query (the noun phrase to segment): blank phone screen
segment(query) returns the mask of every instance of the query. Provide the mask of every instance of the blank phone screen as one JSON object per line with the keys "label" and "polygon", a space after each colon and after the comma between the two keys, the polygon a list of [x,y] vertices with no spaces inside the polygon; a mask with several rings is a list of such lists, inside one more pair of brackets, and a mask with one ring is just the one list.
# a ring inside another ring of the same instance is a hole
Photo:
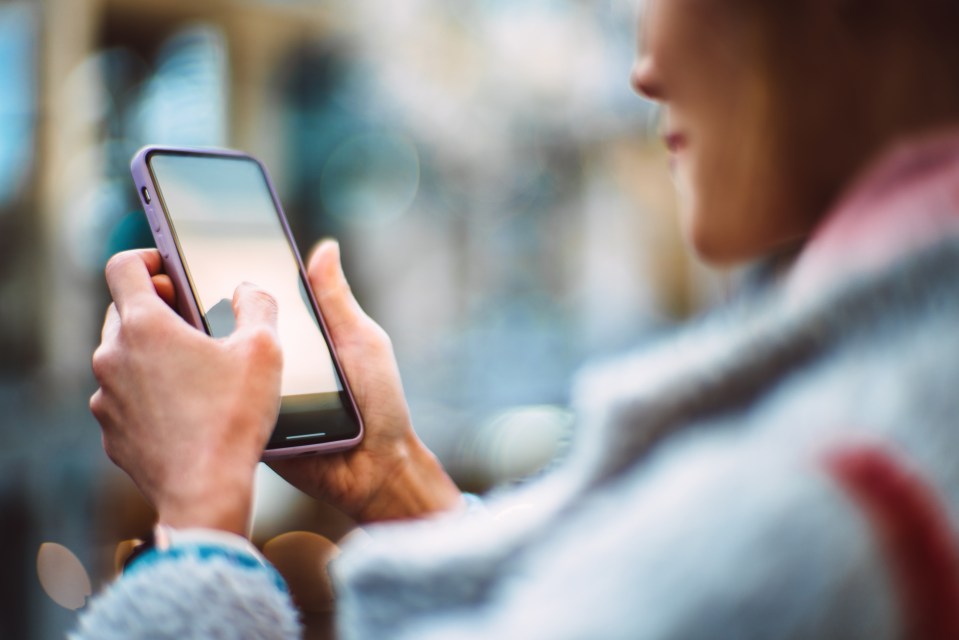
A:
{"label": "blank phone screen", "polygon": [[290,240],[262,168],[256,161],[243,157],[176,154],[152,154],[148,163],[182,263],[209,335],[223,338],[232,332],[236,323],[231,304],[236,287],[248,281],[268,291],[278,303],[278,332],[283,352],[281,416],[269,447],[298,446],[355,436],[358,426],[345,410],[343,386],[316,316]]}

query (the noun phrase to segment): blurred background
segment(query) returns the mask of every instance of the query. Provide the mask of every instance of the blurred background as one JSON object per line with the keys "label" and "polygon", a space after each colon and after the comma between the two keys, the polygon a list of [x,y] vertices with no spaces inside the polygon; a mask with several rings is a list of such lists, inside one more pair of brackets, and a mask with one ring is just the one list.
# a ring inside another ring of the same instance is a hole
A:
{"label": "blurred background", "polygon": [[[570,381],[583,362],[640,345],[721,295],[721,282],[690,260],[679,236],[666,158],[656,135],[656,109],[630,93],[628,75],[635,48],[635,2],[627,0],[10,0],[0,3],[0,515],[0,638],[62,638],[88,596],[115,576],[117,555],[151,527],[153,515],[127,479],[108,463],[86,402],[95,388],[89,365],[108,298],[101,271],[113,251],[152,244],[129,174],[129,158],[143,144],[226,146],[252,152],[270,167],[302,253],[325,235],[340,238],[347,273],[362,304],[392,335],[418,431],[464,489],[479,492],[531,477],[557,457],[575,426],[567,406]],[[307,552],[326,558],[353,524],[326,506],[310,503],[264,469],[259,480],[254,539],[283,569]],[[329,596],[322,561],[299,576],[288,574],[312,637],[329,637]]]}

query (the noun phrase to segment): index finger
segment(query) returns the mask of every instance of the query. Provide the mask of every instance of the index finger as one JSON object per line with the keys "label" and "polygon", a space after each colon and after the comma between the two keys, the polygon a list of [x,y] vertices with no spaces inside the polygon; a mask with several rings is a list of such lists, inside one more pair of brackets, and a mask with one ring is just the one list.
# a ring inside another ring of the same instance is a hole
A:
{"label": "index finger", "polygon": [[122,315],[125,306],[134,298],[149,294],[156,299],[157,294],[151,277],[162,272],[162,264],[158,251],[151,249],[141,249],[122,252],[115,255],[108,262],[105,269],[105,276],[112,297]]}

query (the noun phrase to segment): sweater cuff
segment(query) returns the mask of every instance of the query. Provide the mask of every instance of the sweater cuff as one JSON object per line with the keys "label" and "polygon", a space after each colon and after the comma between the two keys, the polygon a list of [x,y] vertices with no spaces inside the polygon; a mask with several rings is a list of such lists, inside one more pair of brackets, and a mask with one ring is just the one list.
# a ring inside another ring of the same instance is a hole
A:
{"label": "sweater cuff", "polygon": [[238,567],[269,573],[274,584],[281,592],[288,593],[288,587],[280,574],[265,558],[248,539],[235,534],[211,529],[177,529],[159,524],[155,526],[153,544],[128,562],[123,572],[124,575],[131,575],[157,564],[176,561],[188,558],[202,562],[217,558],[223,559]]}

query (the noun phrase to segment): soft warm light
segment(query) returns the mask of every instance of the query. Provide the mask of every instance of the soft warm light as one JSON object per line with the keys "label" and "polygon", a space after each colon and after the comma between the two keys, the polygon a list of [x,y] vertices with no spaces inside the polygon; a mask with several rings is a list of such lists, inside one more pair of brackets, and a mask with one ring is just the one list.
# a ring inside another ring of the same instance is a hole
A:
{"label": "soft warm light", "polygon": [[552,406],[529,406],[514,408],[496,415],[479,430],[470,446],[466,447],[463,454],[469,464],[494,482],[504,482],[516,480],[532,475],[547,466],[557,455],[568,438],[572,428],[572,416],[567,410]]}
{"label": "soft warm light", "polygon": [[329,611],[333,608],[334,594],[328,571],[328,563],[338,556],[340,551],[338,546],[323,536],[309,532],[296,531],[283,534],[267,542],[263,548],[263,554],[276,568],[287,582],[294,600],[303,611],[317,613]]}
{"label": "soft warm light", "polygon": [[48,542],[40,546],[37,557],[37,571],[40,583],[46,594],[59,605],[69,610],[78,610],[86,604],[86,598],[92,595],[91,581],[87,572],[80,560],[66,547],[56,543]]}
{"label": "soft warm light", "polygon": [[118,575],[122,573],[125,563],[130,557],[136,548],[144,542],[139,539],[129,539],[118,542],[114,555],[114,566],[115,574]]}

